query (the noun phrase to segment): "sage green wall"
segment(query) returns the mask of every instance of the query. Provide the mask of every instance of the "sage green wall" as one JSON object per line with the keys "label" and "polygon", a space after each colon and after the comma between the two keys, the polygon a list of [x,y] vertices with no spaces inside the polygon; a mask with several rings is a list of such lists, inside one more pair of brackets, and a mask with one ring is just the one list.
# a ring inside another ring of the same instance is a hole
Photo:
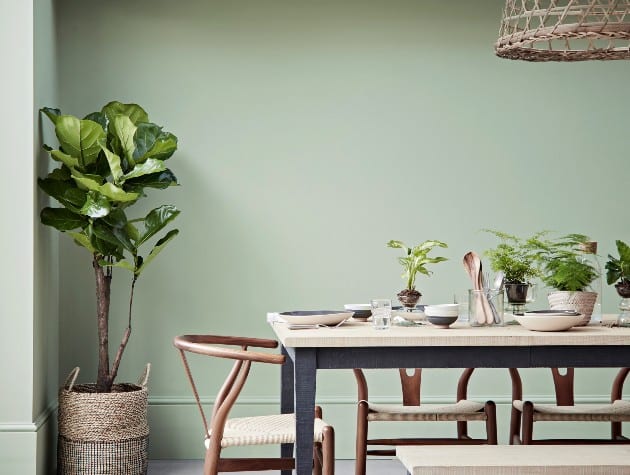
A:
{"label": "sage green wall", "polygon": [[[483,251],[496,242],[478,230],[489,227],[524,235],[541,229],[587,233],[600,242],[601,255],[611,252],[615,238],[630,239],[623,188],[630,178],[627,145],[630,66],[629,62],[591,62],[580,64],[533,64],[501,60],[492,55],[503,1],[374,0],[274,1],[67,1],[58,1],[60,107],[69,113],[86,114],[113,98],[145,105],[152,119],[180,137],[180,150],[170,163],[183,186],[150,196],[150,204],[173,202],[183,210],[178,222],[181,233],[137,285],[133,336],[121,372],[121,379],[135,379],[146,361],[154,363],[151,384],[152,458],[201,456],[200,428],[181,366],[170,342],[174,335],[191,332],[272,336],[264,315],[275,310],[334,308],[380,296],[393,296],[403,286],[395,252],[384,245],[390,238],[415,243],[432,237],[449,242],[448,261],[435,267],[433,277],[418,279],[424,302],[446,302],[469,287],[460,259],[469,250]],[[94,379],[96,361],[93,286],[89,257],[67,239],[61,239],[61,374],[80,364],[84,380]],[[354,383],[350,372],[335,371],[319,374],[318,397],[338,432],[340,457],[352,457]],[[255,373],[238,411],[251,414],[277,405],[277,374],[263,370]],[[508,377],[505,371],[483,370],[473,384],[474,397],[492,397],[501,403],[501,435],[507,432]],[[611,371],[579,371],[579,401],[603,401],[608,397]],[[435,371],[425,377],[428,401],[452,399],[457,371]],[[129,276],[118,273],[111,314],[122,332]],[[534,397],[550,398],[552,389],[546,372],[526,371],[525,390]],[[372,394],[385,401],[395,397],[389,377],[381,374]],[[203,394],[214,395],[221,368],[213,367],[202,385]],[[604,311],[615,312],[616,297],[608,287],[604,296]],[[585,426],[583,432],[606,434],[606,427]]]}
{"label": "sage green wall", "polygon": [[47,161],[40,152],[42,139],[37,108],[40,102],[57,102],[56,89],[55,44],[52,0],[37,0],[33,2],[5,2],[0,23],[0,55],[6,68],[2,78],[2,99],[5,117],[0,133],[2,141],[6,145],[2,158],[7,175],[0,190],[0,200],[4,205],[4,221],[7,225],[1,234],[0,244],[4,252],[0,291],[0,342],[4,363],[0,369],[2,388],[0,399],[0,473],[43,474],[54,468],[54,413],[58,380],[58,238],[38,224],[38,212],[45,202],[36,189],[35,176],[45,173]]}

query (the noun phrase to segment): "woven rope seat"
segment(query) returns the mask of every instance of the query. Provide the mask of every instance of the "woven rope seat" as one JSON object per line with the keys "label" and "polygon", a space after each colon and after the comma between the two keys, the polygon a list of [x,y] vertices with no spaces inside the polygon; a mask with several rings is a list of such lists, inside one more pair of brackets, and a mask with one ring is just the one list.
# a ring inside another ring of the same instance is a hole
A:
{"label": "woven rope seat", "polygon": [[[617,417],[621,420],[630,420],[630,401],[618,400],[612,403],[604,404],[582,404],[571,406],[562,406],[551,404],[538,404],[534,403],[534,420],[541,421],[567,420],[569,418],[578,421],[608,421]],[[515,400],[512,405],[520,411],[523,411],[524,402],[520,400]]]}
{"label": "woven rope seat", "polygon": [[472,401],[463,400],[452,404],[424,404],[420,406],[408,406],[389,404],[376,404],[368,402],[368,406],[370,411],[367,416],[369,421],[401,421],[406,420],[429,421],[451,421],[464,416],[469,420],[477,416],[479,420],[484,420],[486,416],[483,412],[484,404]]}
{"label": "woven rope seat", "polygon": [[507,0],[501,23],[499,38],[495,44],[496,55],[504,58],[531,61],[570,61],[630,59],[630,0]]}
{"label": "woven rope seat", "polygon": [[[295,414],[278,414],[280,415],[259,416],[228,419],[226,422],[223,437],[221,443],[222,448],[240,446],[291,443],[295,442]],[[316,418],[314,421],[314,442],[322,442],[323,438],[323,429],[327,425],[322,419]],[[207,446],[209,438],[205,440]]]}

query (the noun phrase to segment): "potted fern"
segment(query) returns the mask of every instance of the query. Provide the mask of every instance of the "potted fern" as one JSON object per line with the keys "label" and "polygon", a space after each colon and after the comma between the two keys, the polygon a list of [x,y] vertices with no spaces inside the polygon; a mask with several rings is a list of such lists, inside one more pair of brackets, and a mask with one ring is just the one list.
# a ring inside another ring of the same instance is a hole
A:
{"label": "potted fern", "polygon": [[404,271],[402,276],[406,283],[406,287],[397,294],[398,299],[403,306],[407,308],[414,308],[422,295],[415,287],[416,276],[419,273],[430,276],[431,272],[426,268],[427,264],[433,264],[446,261],[446,257],[428,257],[429,252],[436,247],[440,247],[444,248],[449,247],[444,242],[433,240],[428,240],[414,247],[407,247],[402,241],[390,240],[387,244],[388,247],[403,250],[404,256],[399,258],[399,262],[403,267]]}
{"label": "potted fern", "polygon": [[531,237],[524,239],[512,234],[494,230],[484,229],[484,231],[492,234],[500,240],[499,244],[494,248],[485,251],[485,255],[489,258],[491,267],[496,272],[502,272],[504,276],[504,286],[509,304],[516,307],[522,307],[527,301],[527,297],[533,284],[531,280],[541,275],[537,265],[537,249],[534,243],[543,233],[538,233]]}
{"label": "potted fern", "polygon": [[[177,137],[151,122],[145,110],[137,104],[125,104],[114,101],[83,118],[63,114],[57,109],[43,107],[42,112],[53,122],[59,145],[57,149],[44,145],[57,167],[45,177],[38,180],[39,188],[59,203],[59,207],[45,207],[40,214],[41,222],[62,232],[90,254],[95,278],[98,366],[95,383],[74,385],[79,369],[74,369],[59,395],[58,473],[146,473],[148,429],[146,416],[148,367],[143,381],[139,384],[115,383],[123,354],[131,337],[134,294],[137,282],[152,261],[178,233],[178,229],[164,230],[181,212],[173,205],[163,205],[153,209],[143,216],[132,216],[132,208],[144,197],[149,189],[161,190],[177,184],[177,179],[165,163],[177,149]],[[126,328],[110,365],[109,309],[114,268],[129,273],[129,298]],[[149,252],[140,251],[152,242]]]}
{"label": "potted fern", "polygon": [[581,325],[586,325],[590,321],[594,306],[597,300],[598,292],[593,290],[593,284],[600,276],[600,271],[585,256],[596,252],[596,244],[583,234],[570,234],[554,239],[539,239],[536,243],[539,248],[538,258],[543,271],[542,280],[549,288],[556,289],[548,294],[550,309],[574,310],[582,314],[583,318]]}

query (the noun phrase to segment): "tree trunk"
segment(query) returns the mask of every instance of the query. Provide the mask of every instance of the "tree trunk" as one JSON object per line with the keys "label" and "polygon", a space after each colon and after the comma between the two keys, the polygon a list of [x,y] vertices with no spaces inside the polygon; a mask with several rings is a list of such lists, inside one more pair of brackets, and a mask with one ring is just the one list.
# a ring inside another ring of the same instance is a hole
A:
{"label": "tree trunk", "polygon": [[93,260],[93,267],[95,272],[96,282],[97,316],[99,351],[97,381],[96,383],[98,392],[111,392],[112,383],[109,372],[108,326],[110,299],[111,275],[106,275],[104,268],[99,263],[99,257],[95,254]]}

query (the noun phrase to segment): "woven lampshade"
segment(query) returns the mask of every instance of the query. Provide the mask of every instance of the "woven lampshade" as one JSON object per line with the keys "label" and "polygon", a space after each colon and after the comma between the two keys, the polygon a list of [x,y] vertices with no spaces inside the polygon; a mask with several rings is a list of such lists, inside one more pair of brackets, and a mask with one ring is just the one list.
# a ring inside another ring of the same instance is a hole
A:
{"label": "woven lampshade", "polygon": [[531,61],[573,61],[630,59],[630,0],[506,0],[500,31],[500,36],[495,45],[496,54],[504,58]]}

